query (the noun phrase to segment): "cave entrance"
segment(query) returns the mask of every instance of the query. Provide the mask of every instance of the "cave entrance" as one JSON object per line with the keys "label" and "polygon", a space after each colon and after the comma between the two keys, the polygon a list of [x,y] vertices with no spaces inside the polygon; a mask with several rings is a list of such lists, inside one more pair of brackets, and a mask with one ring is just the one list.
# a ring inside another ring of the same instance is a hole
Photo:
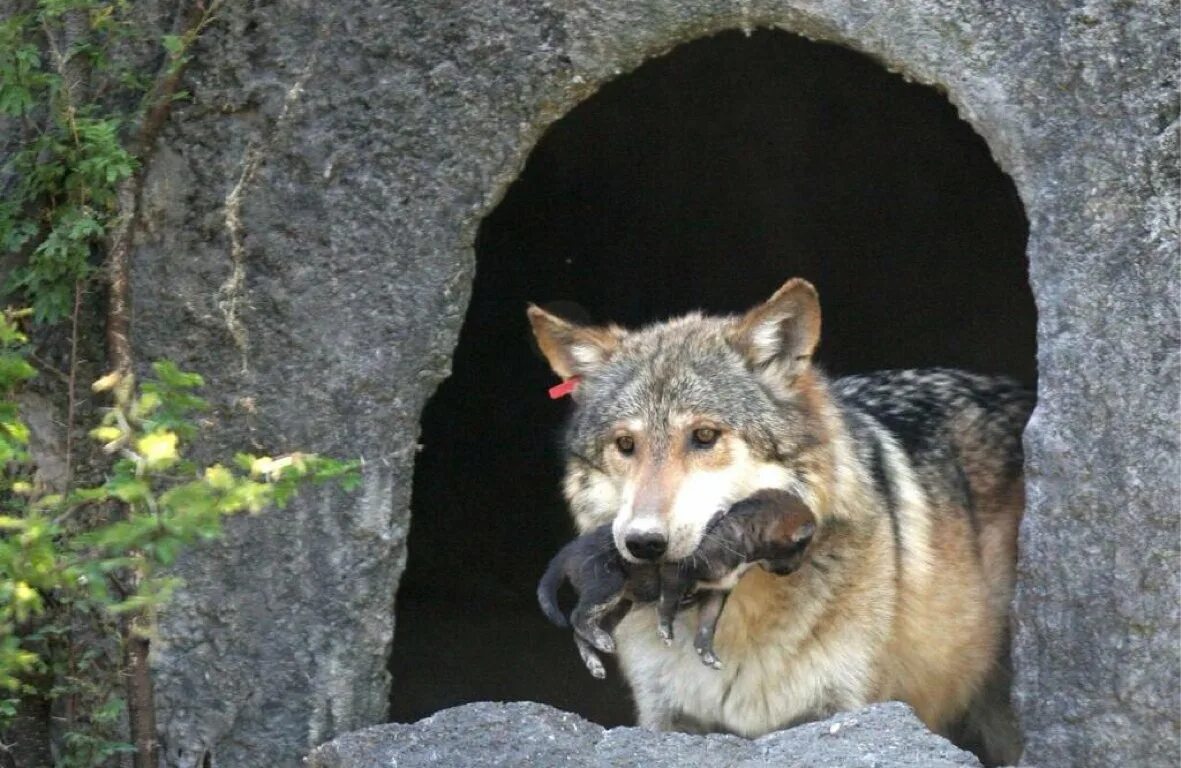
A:
{"label": "cave entrance", "polygon": [[479,229],[474,291],[449,377],[426,408],[414,481],[408,565],[398,595],[391,717],[409,722],[448,706],[475,700],[533,699],[574,711],[607,726],[632,722],[631,700],[616,668],[604,684],[584,672],[568,633],[546,625],[534,602],[534,585],[548,558],[573,533],[559,493],[558,432],[569,403],[545,396],[555,379],[532,349],[524,309],[527,301],[575,300],[596,319],[635,325],[695,309],[736,313],[764,299],[792,275],[807,277],[820,291],[825,320],[819,362],[835,375],[881,368],[939,365],[1008,373],[1032,385],[1035,374],[1035,311],[1026,273],[1027,224],[1014,185],[995,164],[985,144],[938,91],[906,82],[861,54],[777,31],[729,32],[688,43],[611,82],[552,126],[533,151],[523,172]]}

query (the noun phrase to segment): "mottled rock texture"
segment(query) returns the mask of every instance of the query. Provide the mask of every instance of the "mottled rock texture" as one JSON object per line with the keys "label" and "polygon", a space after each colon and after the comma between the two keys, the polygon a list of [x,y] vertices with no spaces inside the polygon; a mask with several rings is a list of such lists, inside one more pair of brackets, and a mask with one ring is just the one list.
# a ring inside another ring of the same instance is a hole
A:
{"label": "mottled rock texture", "polygon": [[[221,447],[308,448],[367,461],[362,493],[315,493],[286,510],[234,523],[228,541],[181,564],[187,586],[164,616],[155,649],[161,738],[168,765],[293,766],[315,743],[384,719],[394,596],[404,559],[410,482],[421,408],[447,368],[472,284],[474,228],[511,181],[540,132],[602,82],[683,41],[728,28],[772,26],[852,47],[946,93],[1016,181],[1030,218],[1029,271],[1039,310],[1040,405],[1029,431],[1029,514],[1022,534],[1021,585],[1016,608],[1017,699],[1028,736],[1028,762],[1043,765],[1174,765],[1178,755],[1178,484],[1177,39],[1175,2],[907,0],[647,0],[480,0],[464,3],[228,2],[201,43],[186,85],[194,100],[179,107],[150,170],[135,264],[136,345],[142,361],[165,356],[208,375]],[[656,738],[622,730],[593,741],[600,755],[621,737],[656,755]]]}
{"label": "mottled rock texture", "polygon": [[946,768],[981,765],[975,757],[928,731],[907,706],[897,703],[881,704],[751,740],[716,734],[703,736],[674,733],[656,733],[636,728],[605,729],[567,712],[531,702],[501,703],[482,702],[445,710],[411,725],[391,724],[350,733],[316,749],[305,761],[306,768],[425,768],[429,766],[479,768],[498,766],[568,766],[572,768],[603,768],[632,765],[650,768],[677,768],[690,765],[754,768],[788,768],[808,766],[841,766],[845,768]]}

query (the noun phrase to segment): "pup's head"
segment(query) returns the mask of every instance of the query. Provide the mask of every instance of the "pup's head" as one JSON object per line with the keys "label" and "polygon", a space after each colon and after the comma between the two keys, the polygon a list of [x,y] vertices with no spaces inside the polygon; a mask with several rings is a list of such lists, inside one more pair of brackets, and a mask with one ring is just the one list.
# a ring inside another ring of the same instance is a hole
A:
{"label": "pup's head", "polygon": [[816,520],[810,508],[798,495],[779,489],[763,489],[736,504],[729,512],[729,517],[738,524],[745,524],[747,540],[743,549],[751,560],[758,561],[767,570],[780,575],[784,575],[795,571],[803,560],[805,552],[815,532]]}
{"label": "pup's head", "polygon": [[739,317],[709,317],[693,314],[630,332],[616,326],[578,326],[532,305],[527,312],[538,344],[554,372],[565,380],[580,377],[574,395],[577,405],[566,434],[567,466],[565,493],[581,530],[612,521],[616,546],[629,561],[679,560],[693,553],[712,519],[759,488],[790,488],[813,502],[805,477],[822,440],[823,422],[818,412],[810,360],[820,336],[820,310],[816,291],[807,281],[791,279],[767,301]]}

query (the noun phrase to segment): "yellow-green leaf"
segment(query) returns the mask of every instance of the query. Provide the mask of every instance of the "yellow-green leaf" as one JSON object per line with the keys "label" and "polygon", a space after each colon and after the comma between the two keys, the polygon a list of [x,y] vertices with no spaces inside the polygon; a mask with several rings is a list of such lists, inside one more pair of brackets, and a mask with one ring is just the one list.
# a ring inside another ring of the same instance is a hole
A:
{"label": "yellow-green leaf", "polygon": [[27,426],[23,423],[18,421],[16,422],[7,422],[0,425],[9,436],[18,443],[23,445],[28,443],[29,433]]}
{"label": "yellow-green leaf", "polygon": [[121,374],[116,371],[107,374],[95,381],[92,385],[92,391],[99,392],[107,391],[115,387],[119,382],[121,378]]}
{"label": "yellow-green leaf", "polygon": [[126,503],[134,503],[147,498],[150,492],[150,488],[146,482],[133,478],[121,478],[108,481],[107,490],[117,498]]}
{"label": "yellow-green leaf", "polygon": [[133,404],[131,411],[132,418],[137,419],[143,419],[151,415],[161,404],[161,398],[154,392],[146,392],[140,396],[138,400]]}
{"label": "yellow-green leaf", "polygon": [[175,433],[167,431],[158,431],[144,436],[137,441],[137,450],[151,469],[166,467],[177,460],[179,456],[177,448],[179,439]]}
{"label": "yellow-green leaf", "polygon": [[113,426],[100,426],[91,430],[89,434],[97,441],[103,443],[109,443],[119,439],[123,435],[123,431],[117,427]]}
{"label": "yellow-green leaf", "polygon": [[250,472],[252,476],[268,475],[272,472],[275,464],[274,460],[269,457],[264,456],[253,459],[250,466]]}
{"label": "yellow-green leaf", "polygon": [[230,471],[221,465],[213,465],[205,469],[204,478],[206,483],[214,489],[223,491],[231,488],[234,483],[234,476]]}

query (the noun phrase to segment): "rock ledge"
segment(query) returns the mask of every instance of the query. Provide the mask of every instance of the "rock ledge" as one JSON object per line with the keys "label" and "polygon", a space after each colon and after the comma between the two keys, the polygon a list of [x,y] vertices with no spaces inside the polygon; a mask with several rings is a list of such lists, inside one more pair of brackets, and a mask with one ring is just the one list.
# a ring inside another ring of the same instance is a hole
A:
{"label": "rock ledge", "polygon": [[638,728],[605,729],[574,714],[533,702],[480,702],[444,710],[413,724],[386,724],[348,733],[315,749],[305,760],[306,768],[417,768],[421,766],[462,766],[470,768],[497,766],[563,766],[569,768],[598,768],[633,765],[654,768],[694,765],[751,768],[790,768],[794,766],[839,766],[847,768],[934,768],[981,765],[975,757],[927,730],[906,705],[899,703],[880,704],[751,740],[717,734],[701,736],[676,733],[657,733]]}

